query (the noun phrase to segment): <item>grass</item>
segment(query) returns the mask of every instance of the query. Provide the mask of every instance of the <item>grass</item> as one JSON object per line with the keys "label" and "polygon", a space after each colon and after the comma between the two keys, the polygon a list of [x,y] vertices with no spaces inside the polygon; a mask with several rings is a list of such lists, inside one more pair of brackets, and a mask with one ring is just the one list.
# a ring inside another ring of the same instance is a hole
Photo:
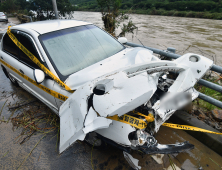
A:
{"label": "grass", "polygon": [[17,170],[19,170],[22,165],[31,154],[36,147],[37,147],[40,142],[46,135],[46,133],[36,144],[30,152],[22,162],[19,166]]}
{"label": "grass", "polygon": [[[11,111],[11,114],[8,120],[4,120],[4,117],[1,118],[0,122],[9,123],[7,122],[11,121],[13,126],[13,130],[20,128],[22,130],[19,136],[17,136],[14,140],[15,143],[20,143],[21,145],[25,143],[27,141],[35,134],[43,135],[30,152],[21,163],[18,168],[19,169],[20,169],[22,165],[31,154],[33,151],[38,145],[43,138],[48,134],[55,132],[58,133],[54,136],[57,136],[56,145],[57,147],[57,143],[59,139],[59,117],[49,109],[46,105],[42,103],[37,100],[26,103],[22,102],[24,104],[15,103],[12,108],[10,104],[8,106]],[[6,101],[0,110],[0,116],[7,102],[7,99]],[[2,156],[5,157],[8,153],[9,151]],[[15,111],[17,115],[15,117],[14,115]]]}
{"label": "grass", "polygon": [[167,154],[167,155],[169,159],[170,164],[173,170],[176,170],[174,163],[171,158],[169,154]]}
{"label": "grass", "polygon": [[[57,138],[59,135],[59,117],[54,113],[45,105],[43,103],[37,102],[33,103],[31,101],[28,107],[26,106],[28,105],[20,107],[19,108],[15,107],[16,109],[20,114],[10,119],[13,125],[13,130],[19,128],[23,129],[22,130],[21,134],[17,137],[15,138],[15,142],[18,143],[23,144],[30,139],[32,135],[37,134],[43,135],[30,152],[21,163],[18,168],[19,169],[20,169],[22,165],[27,159],[38,145],[43,138],[48,134],[53,132],[57,132]],[[15,111],[13,112],[12,110],[13,115]],[[55,141],[58,142],[58,139]],[[56,145],[57,147],[57,142]]]}
{"label": "grass", "polygon": [[[206,95],[211,97],[220,101],[222,101],[222,93],[216,91],[204,86],[197,84],[196,86],[195,84],[195,89],[200,92],[205,94]],[[208,110],[209,111],[216,109],[220,109],[219,110],[222,108],[219,108],[205,101],[198,98],[194,101],[194,104],[198,105],[200,107]],[[204,76],[206,77],[202,78],[210,82],[217,84],[219,84],[218,82],[218,78],[213,76]]]}

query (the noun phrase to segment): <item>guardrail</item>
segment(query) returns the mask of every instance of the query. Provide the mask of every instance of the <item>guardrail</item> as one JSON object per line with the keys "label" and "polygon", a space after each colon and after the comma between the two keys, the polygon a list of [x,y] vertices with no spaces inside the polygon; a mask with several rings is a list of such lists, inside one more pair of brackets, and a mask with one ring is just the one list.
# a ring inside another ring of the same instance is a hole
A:
{"label": "guardrail", "polygon": [[[160,54],[159,55],[175,59],[179,58],[182,55],[174,54],[172,51],[172,49],[170,49],[166,51],[161,50],[149,47],[148,47],[141,45],[129,42],[128,42],[124,44],[133,47],[141,47],[146,48],[152,51],[156,54]],[[208,81],[202,79],[198,81],[198,84],[202,85],[209,88],[219,92],[222,93],[222,86],[218,85]],[[202,93],[200,93],[198,98],[199,98],[218,107],[222,108],[222,102],[213,98]],[[214,64],[211,68],[211,70],[219,73],[222,73],[222,67],[215,65]]]}

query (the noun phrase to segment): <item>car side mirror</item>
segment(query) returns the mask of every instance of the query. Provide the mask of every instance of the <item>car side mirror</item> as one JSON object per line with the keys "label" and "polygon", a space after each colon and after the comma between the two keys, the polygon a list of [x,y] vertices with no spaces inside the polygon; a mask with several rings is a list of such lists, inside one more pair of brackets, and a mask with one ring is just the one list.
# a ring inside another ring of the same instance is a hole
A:
{"label": "car side mirror", "polygon": [[121,44],[123,44],[127,43],[127,38],[123,37],[119,37],[118,40]]}
{"label": "car side mirror", "polygon": [[37,83],[40,84],[44,81],[45,77],[45,73],[41,70],[37,69],[35,69],[33,73],[34,74],[34,78]]}

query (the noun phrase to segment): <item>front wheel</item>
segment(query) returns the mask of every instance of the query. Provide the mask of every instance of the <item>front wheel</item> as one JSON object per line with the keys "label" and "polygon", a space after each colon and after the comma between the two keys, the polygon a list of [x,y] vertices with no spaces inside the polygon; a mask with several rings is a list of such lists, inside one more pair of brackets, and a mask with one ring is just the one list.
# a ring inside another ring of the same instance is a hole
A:
{"label": "front wheel", "polygon": [[13,78],[8,72],[8,76],[13,85],[17,86],[18,87],[19,86],[18,82],[14,79],[16,78]]}
{"label": "front wheel", "polygon": [[96,133],[94,132],[90,132],[92,133],[88,133],[85,138],[85,142],[92,147],[98,149],[107,149],[109,145],[99,138],[98,138]]}

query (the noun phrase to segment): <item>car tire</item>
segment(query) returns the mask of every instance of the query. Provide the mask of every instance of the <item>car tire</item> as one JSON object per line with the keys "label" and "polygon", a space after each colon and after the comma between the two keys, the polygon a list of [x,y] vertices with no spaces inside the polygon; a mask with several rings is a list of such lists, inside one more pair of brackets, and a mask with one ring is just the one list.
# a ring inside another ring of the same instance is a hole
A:
{"label": "car tire", "polygon": [[104,149],[102,150],[107,149],[109,148],[109,145],[105,142],[97,137],[95,132],[90,132],[92,133],[88,133],[86,136],[84,141],[91,147],[93,147],[95,149]]}
{"label": "car tire", "polygon": [[14,85],[17,87],[19,86],[18,82],[14,79],[16,78],[13,78],[9,73],[8,76],[9,79],[12,83]]}

